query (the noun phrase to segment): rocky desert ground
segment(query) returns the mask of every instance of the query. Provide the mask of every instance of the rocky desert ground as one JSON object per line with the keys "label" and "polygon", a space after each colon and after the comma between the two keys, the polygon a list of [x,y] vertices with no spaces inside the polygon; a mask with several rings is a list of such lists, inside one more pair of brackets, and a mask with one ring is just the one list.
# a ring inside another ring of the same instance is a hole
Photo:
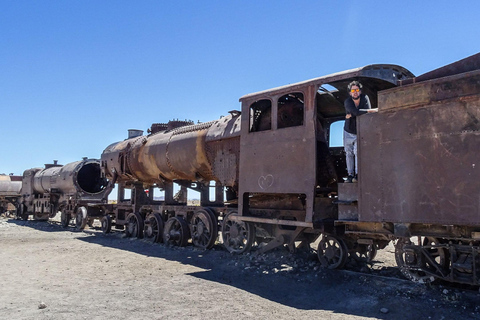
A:
{"label": "rocky desert ground", "polygon": [[71,228],[63,229],[57,221],[41,222],[16,220],[4,216],[0,220],[0,318],[7,319],[222,319],[480,319],[480,295],[478,288],[455,286],[442,283],[426,285],[416,284],[403,279],[395,267],[392,247],[388,247],[377,255],[373,265],[368,266],[349,263],[344,270],[328,270],[321,268],[313,253],[300,252],[293,255],[282,249],[257,256],[253,254],[233,255],[226,252],[219,243],[211,250],[203,251],[190,246],[184,248],[172,247],[124,237],[121,230],[105,235],[95,227],[78,232]]}

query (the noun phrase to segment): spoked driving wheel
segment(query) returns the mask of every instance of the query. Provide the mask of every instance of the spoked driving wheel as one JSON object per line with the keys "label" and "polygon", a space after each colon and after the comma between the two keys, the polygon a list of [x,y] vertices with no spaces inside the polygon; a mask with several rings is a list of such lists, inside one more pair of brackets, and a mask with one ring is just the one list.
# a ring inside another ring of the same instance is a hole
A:
{"label": "spoked driving wheel", "polygon": [[103,233],[106,234],[110,233],[111,231],[112,223],[112,219],[110,215],[108,214],[101,218],[101,228]]}
{"label": "spoked driving wheel", "polygon": [[165,224],[164,228],[163,237],[164,243],[182,247],[187,245],[188,241],[190,237],[190,232],[187,224],[183,218],[179,217],[170,217]]}
{"label": "spoked driving wheel", "polygon": [[196,211],[192,217],[190,225],[191,231],[191,236],[193,244],[197,247],[204,249],[209,249],[214,245],[218,235],[218,223],[216,218],[214,214],[208,209],[201,209]]}
{"label": "spoked driving wheel", "polygon": [[148,240],[157,243],[155,242],[160,242],[163,240],[164,224],[162,217],[158,213],[154,213],[148,215],[145,221],[144,232],[144,238]]}
{"label": "spoked driving wheel", "polygon": [[255,228],[253,224],[243,221],[236,221],[231,218],[237,214],[236,212],[231,212],[224,217],[222,227],[222,233],[223,243],[225,247],[229,252],[234,253],[240,254],[246,252],[248,252],[251,248],[255,238]]}
{"label": "spoked driving wheel", "polygon": [[441,273],[448,268],[449,260],[445,249],[441,247],[437,247],[440,243],[435,237],[423,237],[419,236],[414,238],[417,241],[413,242],[408,238],[400,238],[395,247],[395,258],[400,270],[404,276],[414,282],[423,283],[429,283],[435,280],[434,273]]}
{"label": "spoked driving wheel", "polygon": [[347,246],[343,240],[333,236],[329,235],[324,235],[319,243],[317,251],[318,258],[324,268],[335,269],[342,268],[346,261],[348,253]]}
{"label": "spoked driving wheel", "polygon": [[75,221],[76,229],[80,231],[84,229],[86,226],[88,222],[87,215],[87,209],[84,207],[79,207],[77,210],[75,218]]}
{"label": "spoked driving wheel", "polygon": [[125,235],[128,237],[138,238],[142,238],[143,236],[144,225],[144,221],[141,215],[137,212],[132,212],[127,216],[125,228]]}

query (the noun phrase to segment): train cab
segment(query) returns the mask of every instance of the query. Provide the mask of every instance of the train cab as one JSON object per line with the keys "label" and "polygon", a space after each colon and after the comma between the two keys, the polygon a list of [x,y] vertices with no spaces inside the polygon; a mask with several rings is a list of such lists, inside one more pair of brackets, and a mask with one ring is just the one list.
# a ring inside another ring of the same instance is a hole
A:
{"label": "train cab", "polygon": [[[239,185],[239,220],[256,224],[257,228],[265,229],[276,238],[281,235],[277,242],[292,240],[308,228],[320,228],[324,221],[338,219],[337,206],[333,204],[332,198],[337,198],[338,188],[346,175],[345,156],[341,145],[330,146],[332,131],[332,124],[336,123],[336,134],[343,134],[343,128],[337,123],[345,119],[344,100],[349,97],[347,86],[352,80],[359,80],[363,85],[363,92],[369,96],[373,109],[377,104],[377,91],[395,87],[398,81],[413,77],[412,73],[402,67],[394,65],[371,65],[294,84],[252,94],[241,97],[242,109]],[[278,232],[272,229],[290,230]],[[271,229],[267,225],[276,225]]]}

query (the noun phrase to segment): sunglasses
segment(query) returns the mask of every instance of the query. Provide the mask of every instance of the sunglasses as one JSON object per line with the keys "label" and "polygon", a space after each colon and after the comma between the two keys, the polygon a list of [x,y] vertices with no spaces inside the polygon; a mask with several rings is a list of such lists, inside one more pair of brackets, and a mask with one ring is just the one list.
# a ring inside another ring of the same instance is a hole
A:
{"label": "sunglasses", "polygon": [[350,91],[351,93],[358,92],[361,90],[359,89],[351,89]]}

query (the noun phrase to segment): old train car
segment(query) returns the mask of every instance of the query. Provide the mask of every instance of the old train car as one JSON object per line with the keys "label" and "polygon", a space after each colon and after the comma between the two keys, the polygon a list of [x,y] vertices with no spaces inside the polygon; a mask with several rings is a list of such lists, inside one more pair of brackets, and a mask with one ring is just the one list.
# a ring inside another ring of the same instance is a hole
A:
{"label": "old train car", "polygon": [[18,205],[18,201],[20,197],[21,183],[22,176],[9,175],[5,175],[1,174],[0,177],[0,214],[6,213],[8,215],[16,213],[16,209]]}
{"label": "old train car", "polygon": [[360,180],[358,184],[343,186],[339,194],[340,200],[346,194],[356,201],[340,209],[338,226],[344,226],[346,234],[373,233],[393,236],[397,241],[395,254],[398,265],[406,277],[419,282],[427,282],[439,278],[444,280],[478,285],[480,274],[480,204],[479,200],[480,182],[477,175],[480,145],[480,53],[470,57],[415,78],[400,82],[398,87],[383,91],[378,94],[379,113],[370,117],[363,116],[358,119]]}
{"label": "old train car", "polygon": [[71,218],[75,218],[76,225],[78,229],[83,229],[90,218],[103,216],[103,213],[92,205],[100,203],[106,203],[108,194],[112,189],[107,187],[107,181],[101,176],[100,160],[83,158],[83,160],[74,162],[64,165],[59,165],[55,160],[53,164],[48,164],[43,168],[33,168],[24,171],[22,180],[21,197],[19,204],[19,217],[26,220],[31,216],[36,220],[47,220],[54,217],[59,212],[61,212],[61,222],[63,226],[67,226]]}

